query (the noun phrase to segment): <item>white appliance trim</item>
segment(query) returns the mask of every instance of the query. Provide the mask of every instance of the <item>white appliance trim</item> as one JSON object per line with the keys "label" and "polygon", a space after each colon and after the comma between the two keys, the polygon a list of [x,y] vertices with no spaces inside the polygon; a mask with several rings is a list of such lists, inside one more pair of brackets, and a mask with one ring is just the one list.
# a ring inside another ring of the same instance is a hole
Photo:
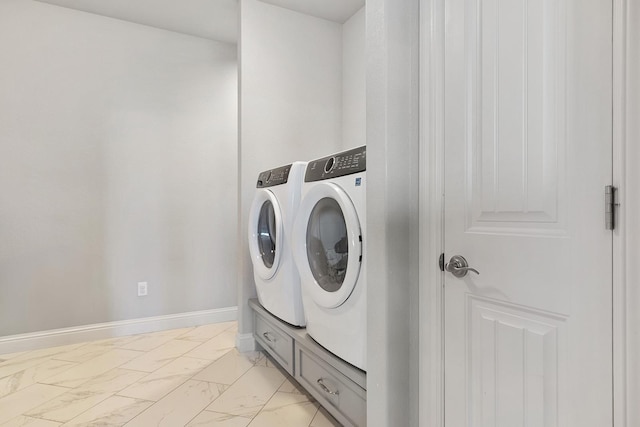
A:
{"label": "white appliance trim", "polygon": [[[313,301],[320,306],[330,310],[342,305],[350,296],[354,290],[361,276],[362,244],[362,230],[358,213],[353,203],[343,188],[331,182],[322,182],[313,186],[304,197],[300,205],[296,222],[294,226],[293,251],[300,275],[304,278],[304,283],[315,283],[306,288]],[[318,203],[325,198],[333,199],[340,207],[347,231],[348,243],[348,251],[347,272],[343,280],[342,286],[334,292],[325,291],[316,281],[308,261],[306,247],[308,228],[312,213]]]}
{"label": "white appliance trim", "polygon": [[[419,391],[418,395],[419,425],[434,427],[444,426],[443,373],[442,275],[437,264],[438,255],[442,252],[443,224],[442,208],[444,149],[443,136],[444,88],[444,0],[420,0],[420,139],[421,143],[419,196],[420,200],[420,259],[429,262],[421,262],[419,274],[420,298]],[[614,372],[614,427],[632,427],[640,418],[640,411],[635,403],[640,401],[640,379],[632,363],[640,359],[640,324],[633,321],[632,313],[640,309],[640,302],[626,281],[627,271],[635,267],[635,260],[627,260],[630,245],[640,246],[640,236],[626,236],[625,218],[639,214],[630,210],[631,192],[624,190],[632,183],[631,174],[625,163],[633,145],[640,138],[628,124],[640,107],[640,94],[628,91],[628,82],[640,80],[640,75],[628,76],[630,62],[640,60],[633,56],[637,50],[628,46],[640,37],[640,29],[628,21],[634,15],[631,10],[640,6],[627,0],[613,0],[613,22],[613,88],[613,127],[613,184],[620,188],[619,196],[622,201],[618,219],[619,228],[614,234],[614,275],[613,282],[614,344],[613,348]]]}
{"label": "white appliance trim", "polygon": [[[254,275],[255,292],[262,306],[274,315],[287,323],[298,326],[304,326],[306,321],[302,302],[299,276],[294,260],[291,245],[292,224],[300,203],[302,182],[306,168],[306,162],[297,161],[290,164],[260,172],[258,176],[258,185],[267,184],[268,188],[258,187],[251,205],[247,225],[248,234],[247,239]],[[266,217],[261,214],[265,205],[264,201],[269,201],[273,207],[275,218]],[[267,268],[266,259],[268,250],[275,250],[272,266]],[[276,229],[275,242],[271,239],[275,236],[270,228],[274,225]],[[261,218],[266,220],[260,226]],[[272,219],[276,224],[271,224]]]}
{"label": "white appliance trim", "polygon": [[[248,226],[249,246],[249,250],[252,260],[256,260],[253,264],[254,271],[264,280],[272,279],[276,274],[280,266],[283,247],[283,229],[284,227],[282,209],[277,197],[273,192],[267,189],[258,189],[250,209]],[[276,233],[275,256],[272,266],[268,267],[264,264],[262,254],[259,249],[257,228],[261,217],[261,209],[265,202],[270,202],[274,210]]]}
{"label": "white appliance trim", "polygon": [[182,328],[236,320],[237,316],[237,306],[224,308],[190,312],[158,316],[100,323],[20,334],[0,337],[0,354],[18,352],[95,340],[172,329]]}

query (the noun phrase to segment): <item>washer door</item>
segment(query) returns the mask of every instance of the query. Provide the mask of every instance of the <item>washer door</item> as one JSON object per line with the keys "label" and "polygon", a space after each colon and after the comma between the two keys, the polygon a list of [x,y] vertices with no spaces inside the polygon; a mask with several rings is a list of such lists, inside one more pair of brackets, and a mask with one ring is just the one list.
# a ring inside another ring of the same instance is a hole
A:
{"label": "washer door", "polygon": [[260,189],[257,192],[250,210],[248,230],[249,242],[249,250],[253,261],[254,269],[258,276],[265,280],[271,279],[275,274],[279,266],[282,249],[282,217],[279,203],[274,194],[270,190]]}
{"label": "washer door", "polygon": [[303,199],[299,209],[294,231],[295,257],[305,288],[317,304],[326,308],[335,308],[344,303],[355,287],[360,272],[362,248],[360,224],[353,203],[343,189],[333,183],[321,183],[314,186]]}

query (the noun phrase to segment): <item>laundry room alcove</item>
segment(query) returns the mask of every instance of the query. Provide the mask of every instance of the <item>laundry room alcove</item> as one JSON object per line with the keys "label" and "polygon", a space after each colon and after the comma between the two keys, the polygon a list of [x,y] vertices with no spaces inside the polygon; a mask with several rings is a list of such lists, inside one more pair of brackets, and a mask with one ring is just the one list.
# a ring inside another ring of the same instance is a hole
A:
{"label": "laundry room alcove", "polygon": [[[253,316],[247,302],[256,296],[251,263],[248,255],[246,227],[258,172],[300,160],[309,160],[363,145],[368,149],[367,226],[373,230],[366,244],[370,251],[368,274],[371,286],[368,290],[368,356],[371,362],[367,370],[368,418],[371,425],[411,425],[417,418],[416,394],[417,350],[417,284],[418,134],[417,129],[418,1],[368,1],[365,9],[363,1],[310,2],[278,0],[242,0],[240,4],[239,81],[239,163],[240,167],[239,226],[240,261],[238,287],[239,326],[238,349],[254,349]],[[313,16],[313,7],[353,8],[337,22],[335,18]]]}
{"label": "laundry room alcove", "polygon": [[239,166],[240,170],[239,233],[240,252],[239,281],[239,348],[252,347],[251,313],[248,307],[248,300],[256,295],[248,247],[246,226],[259,172],[300,160],[308,160],[366,144],[366,122],[365,9],[363,0],[301,2],[303,1],[241,0],[240,5],[239,64]]}
{"label": "laundry room alcove", "polygon": [[[240,225],[241,263],[239,277],[239,325],[238,348],[250,350],[254,348],[254,316],[247,303],[256,296],[253,269],[248,254],[246,225],[255,189],[256,178],[260,172],[299,161],[306,161],[360,146],[366,145],[366,13],[364,0],[330,1],[242,0],[240,5],[239,63],[240,111],[239,139],[240,191]],[[363,425],[363,418],[359,416],[357,425]]]}

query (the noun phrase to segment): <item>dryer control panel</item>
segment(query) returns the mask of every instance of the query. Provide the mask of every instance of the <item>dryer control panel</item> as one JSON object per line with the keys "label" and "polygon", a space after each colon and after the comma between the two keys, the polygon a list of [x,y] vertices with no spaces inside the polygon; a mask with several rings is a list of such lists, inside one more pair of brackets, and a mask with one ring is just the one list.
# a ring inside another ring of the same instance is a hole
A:
{"label": "dryer control panel", "polygon": [[262,172],[259,174],[256,187],[261,188],[270,187],[287,183],[290,170],[292,165],[288,165]]}
{"label": "dryer control panel", "polygon": [[342,152],[334,155],[311,161],[307,165],[304,182],[309,182],[318,181],[358,173],[366,170],[366,146],[362,146],[357,148]]}

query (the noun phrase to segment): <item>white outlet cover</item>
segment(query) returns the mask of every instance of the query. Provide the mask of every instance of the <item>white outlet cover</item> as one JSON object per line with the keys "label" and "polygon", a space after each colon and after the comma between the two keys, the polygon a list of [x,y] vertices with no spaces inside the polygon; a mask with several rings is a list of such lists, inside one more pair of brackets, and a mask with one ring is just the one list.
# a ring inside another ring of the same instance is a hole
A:
{"label": "white outlet cover", "polygon": [[148,283],[146,282],[138,282],[138,296],[144,296],[148,295]]}

